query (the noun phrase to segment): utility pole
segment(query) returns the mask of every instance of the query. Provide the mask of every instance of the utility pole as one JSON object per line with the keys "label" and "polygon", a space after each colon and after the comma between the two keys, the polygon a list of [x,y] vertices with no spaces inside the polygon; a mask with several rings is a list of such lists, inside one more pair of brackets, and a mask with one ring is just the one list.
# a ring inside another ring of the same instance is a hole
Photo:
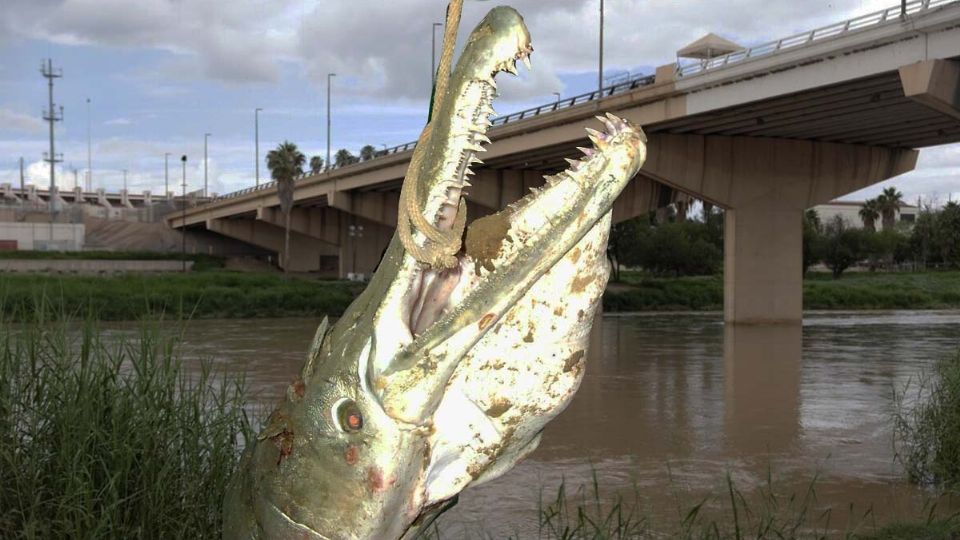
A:
{"label": "utility pole", "polygon": [[181,244],[182,254],[182,273],[186,272],[185,246],[186,230],[186,204],[187,200],[186,195],[186,189],[187,185],[186,180],[186,170],[187,156],[183,154],[181,158],[182,164],[182,212],[181,235],[182,240]]}
{"label": "utility pole", "polygon": [[86,189],[91,192],[92,189],[92,163],[91,140],[91,122],[90,109],[91,99],[86,97],[87,113],[87,130],[88,148],[87,165],[88,165],[86,177]]}
{"label": "utility pole", "polygon": [[328,73],[327,76],[327,146],[326,161],[325,165],[327,170],[330,170],[331,150],[331,78],[337,75],[334,73]]}
{"label": "utility pole", "polygon": [[127,193],[127,174],[128,170],[127,169],[123,169],[122,171],[123,175],[123,191]]}
{"label": "utility pole", "polygon": [[169,195],[169,176],[168,159],[171,154],[166,152],[164,156],[165,160],[165,185],[164,198],[167,198]]}
{"label": "utility pole", "polygon": [[20,157],[19,161],[20,169],[20,185],[21,197],[25,196],[24,175],[24,158]]}
{"label": "utility pole", "polygon": [[63,107],[60,106],[59,116],[54,107],[53,95],[54,79],[62,77],[62,70],[54,70],[52,63],[52,59],[48,59],[46,64],[41,64],[41,70],[42,76],[48,80],[48,109],[44,112],[43,119],[49,122],[49,154],[44,157],[44,161],[47,161],[50,165],[50,183],[49,190],[51,195],[50,204],[52,213],[54,207],[52,195],[55,188],[55,164],[62,161],[62,157],[58,158],[55,152],[54,132],[55,128],[55,123],[63,120]]}
{"label": "utility pole", "polygon": [[[75,167],[71,166],[72,171],[74,176],[74,186],[75,188],[79,186],[78,177],[78,169]],[[74,201],[77,202],[79,201]]]}
{"label": "utility pole", "polygon": [[255,168],[256,186],[259,187],[259,132],[258,113],[264,109],[261,108],[256,108],[255,111]]}
{"label": "utility pole", "polygon": [[208,139],[211,134],[206,132],[204,135],[204,183],[203,196],[206,198],[208,195],[208,151],[207,153],[208,145]]}
{"label": "utility pole", "polygon": [[604,0],[600,0],[600,12],[599,43],[599,61],[598,84],[598,100],[601,96],[603,87],[603,61],[604,53],[603,55],[604,37]]}

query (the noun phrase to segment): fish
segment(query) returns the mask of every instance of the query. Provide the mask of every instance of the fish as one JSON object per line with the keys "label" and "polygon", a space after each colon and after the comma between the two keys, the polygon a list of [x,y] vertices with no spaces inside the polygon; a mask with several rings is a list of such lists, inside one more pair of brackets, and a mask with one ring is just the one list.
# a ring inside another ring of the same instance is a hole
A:
{"label": "fish", "polygon": [[613,201],[646,160],[646,137],[638,126],[609,113],[598,118],[603,128],[586,132],[593,145],[565,171],[545,177],[545,184],[501,211],[475,220],[464,228],[470,169],[486,145],[497,73],[515,73],[518,60],[528,65],[533,48],[521,14],[503,5],[490,11],[471,33],[413,156],[404,184],[398,229],[368,286],[333,325],[325,318],[315,335],[304,366],[254,441],[247,445],[224,498],[223,538],[413,539],[456,502],[463,489],[501,477],[538,446],[544,426],[568,405],[584,376],[589,332],[610,273],[606,253]]}

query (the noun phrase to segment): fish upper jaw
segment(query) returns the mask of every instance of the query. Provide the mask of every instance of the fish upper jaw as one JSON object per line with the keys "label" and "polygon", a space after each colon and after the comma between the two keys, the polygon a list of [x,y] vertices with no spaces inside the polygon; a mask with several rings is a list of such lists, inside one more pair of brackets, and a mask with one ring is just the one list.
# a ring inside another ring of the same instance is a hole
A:
{"label": "fish upper jaw", "polygon": [[[595,147],[582,161],[574,161],[566,171],[547,179],[547,184],[498,214],[482,219],[502,221],[505,230],[495,255],[482,260],[472,257],[469,247],[470,228],[467,253],[460,255],[458,268],[448,271],[421,270],[415,293],[424,294],[432,290],[446,291],[446,297],[429,300],[430,304],[444,306],[436,310],[439,318],[420,322],[424,329],[415,335],[408,324],[411,341],[393,352],[386,363],[375,365],[371,373],[380,402],[389,415],[400,421],[416,424],[427,422],[442,397],[445,386],[461,358],[517,301],[527,290],[582,238],[611,207],[618,194],[640,168],[646,156],[645,136],[639,128],[613,115],[602,118],[607,130],[591,133]],[[411,306],[422,305],[428,301],[416,297],[407,299]],[[448,280],[452,282],[438,288],[433,286]]]}

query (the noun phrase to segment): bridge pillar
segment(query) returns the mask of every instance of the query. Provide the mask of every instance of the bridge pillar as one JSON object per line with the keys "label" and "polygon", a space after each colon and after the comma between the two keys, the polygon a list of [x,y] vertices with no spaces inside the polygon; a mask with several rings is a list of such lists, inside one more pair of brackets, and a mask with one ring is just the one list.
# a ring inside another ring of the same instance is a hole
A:
{"label": "bridge pillar", "polygon": [[802,214],[805,209],[912,170],[918,154],[916,150],[783,139],[666,134],[649,135],[648,157],[641,174],[725,208],[724,301],[724,321],[736,323],[799,323],[802,318]]}

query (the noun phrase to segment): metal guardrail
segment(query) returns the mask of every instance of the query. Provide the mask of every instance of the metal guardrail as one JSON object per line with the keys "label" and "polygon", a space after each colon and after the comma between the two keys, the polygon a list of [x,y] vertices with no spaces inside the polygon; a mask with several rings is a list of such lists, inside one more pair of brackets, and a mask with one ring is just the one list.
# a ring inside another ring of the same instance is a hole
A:
{"label": "metal guardrail", "polygon": [[[730,53],[683,66],[678,65],[676,70],[678,77],[690,77],[738,63],[753,58],[771,55],[787,49],[793,49],[846,35],[853,32],[898,21],[903,7],[899,5],[880,11],[864,15],[834,24]],[[906,15],[912,15],[925,12],[948,4],[957,3],[959,0],[911,0],[906,3]]]}
{"label": "metal guardrail", "polygon": [[[655,79],[654,75],[639,75],[628,79],[622,80],[598,90],[559,100],[506,115],[494,118],[490,123],[494,126],[502,125],[568,108],[602,98],[626,92],[641,87],[653,84]],[[234,198],[251,193],[275,188],[275,181],[270,181],[265,183],[214,197],[211,202]],[[364,161],[364,163],[386,156],[411,151],[416,145],[416,141],[413,141],[375,152],[373,159]],[[319,173],[305,173],[295,178],[295,182],[302,179],[331,171],[360,162],[356,161],[340,166],[335,165]]]}

